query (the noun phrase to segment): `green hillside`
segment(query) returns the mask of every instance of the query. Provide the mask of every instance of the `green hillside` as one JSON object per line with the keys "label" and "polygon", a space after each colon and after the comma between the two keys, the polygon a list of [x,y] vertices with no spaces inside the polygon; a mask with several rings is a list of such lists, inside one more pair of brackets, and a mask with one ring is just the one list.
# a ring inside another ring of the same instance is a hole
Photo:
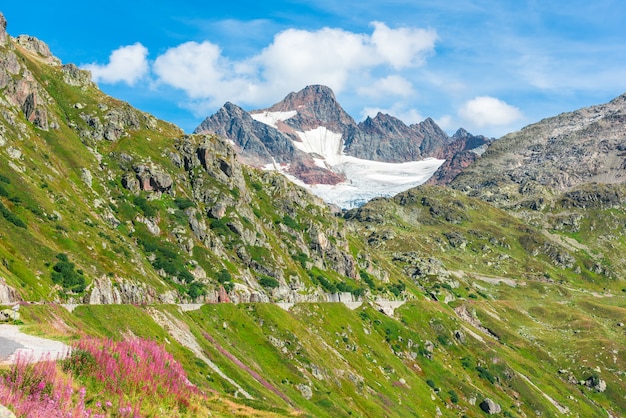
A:
{"label": "green hillside", "polygon": [[[9,295],[2,308],[21,300],[22,331],[75,344],[90,337],[129,341],[139,338],[156,342],[180,363],[200,395],[194,395],[195,406],[176,400],[144,402],[140,413],[148,416],[195,415],[234,416],[463,416],[486,416],[486,397],[499,407],[499,416],[623,416],[626,412],[626,336],[623,325],[626,314],[624,185],[586,185],[564,192],[544,192],[541,207],[520,204],[502,209],[448,187],[418,187],[390,199],[378,199],[341,215],[331,211],[323,202],[276,173],[263,172],[240,164],[228,141],[209,135],[185,135],[181,130],[103,94],[89,79],[89,75],[72,65],[50,64],[52,59],[10,39],[0,49],[0,295]],[[89,376],[66,366],[63,371],[97,394],[103,388]],[[97,399],[84,398],[94,409]],[[4,367],[0,375],[6,377],[12,369]]]}

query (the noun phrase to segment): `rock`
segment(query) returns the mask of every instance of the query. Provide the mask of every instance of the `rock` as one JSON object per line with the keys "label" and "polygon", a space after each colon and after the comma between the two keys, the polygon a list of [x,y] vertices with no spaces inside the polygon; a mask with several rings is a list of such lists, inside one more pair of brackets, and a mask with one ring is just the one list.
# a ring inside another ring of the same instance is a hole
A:
{"label": "rock", "polygon": [[309,400],[312,398],[313,394],[311,387],[308,385],[303,384],[299,384],[295,387],[300,391],[302,395],[305,399]]}
{"label": "rock", "polygon": [[582,383],[583,385],[588,387],[598,392],[602,392],[606,391],[607,387],[607,385],[605,381],[601,379],[596,375],[592,375],[584,381]]}
{"label": "rock", "polygon": [[44,42],[34,37],[26,35],[20,35],[15,39],[16,43],[20,45],[29,51],[33,53],[37,54],[40,59],[45,62],[52,65],[61,65],[61,60],[53,55],[50,50],[48,45]]}
{"label": "rock", "polygon": [[465,344],[466,340],[465,334],[460,330],[455,330],[454,333],[455,338],[460,342],[460,343]]}
{"label": "rock", "polygon": [[8,39],[8,35],[6,31],[7,23],[7,22],[3,14],[0,11],[0,45],[4,46],[5,45],[6,45]]}
{"label": "rock", "polygon": [[7,284],[5,279],[0,276],[0,303],[5,305],[21,301],[21,298],[15,289]]}
{"label": "rock", "polygon": [[82,168],[81,171],[81,178],[86,185],[90,187],[92,186],[93,177],[92,176],[91,171],[86,168]]}
{"label": "rock", "polygon": [[15,310],[11,309],[5,309],[0,311],[0,321],[16,321],[20,320],[20,313]]}
{"label": "rock", "polygon": [[138,193],[140,190],[140,185],[139,181],[135,175],[129,174],[127,174],[122,177],[122,186],[134,193]]}
{"label": "rock", "polygon": [[[136,174],[136,179],[138,180],[140,189],[145,191],[168,192],[170,191],[173,185],[173,180],[171,176],[155,166],[139,165],[134,167],[133,167]],[[133,187],[136,185],[130,180],[128,180],[128,176],[124,176],[126,177],[127,188]]]}
{"label": "rock", "polygon": [[92,289],[87,303],[92,304],[118,304],[122,303],[122,297],[118,289],[114,286],[110,279],[106,277],[103,277],[99,279],[95,279],[92,285]]}
{"label": "rock", "polygon": [[488,414],[496,414],[501,412],[502,411],[501,406],[489,398],[487,398],[481,402],[479,406],[482,410]]}
{"label": "rock", "polygon": [[95,86],[91,81],[92,75],[90,71],[86,70],[82,70],[78,68],[75,64],[70,63],[62,66],[63,77],[63,81],[68,85],[80,87]]}

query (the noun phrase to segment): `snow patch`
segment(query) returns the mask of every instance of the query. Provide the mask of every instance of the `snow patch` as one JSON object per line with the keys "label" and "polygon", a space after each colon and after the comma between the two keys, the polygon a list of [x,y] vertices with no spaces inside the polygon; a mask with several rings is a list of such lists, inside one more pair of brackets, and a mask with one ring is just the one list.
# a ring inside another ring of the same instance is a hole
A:
{"label": "snow patch", "polygon": [[277,129],[277,122],[286,120],[296,115],[297,111],[293,111],[277,112],[270,112],[252,113],[250,114],[253,119],[265,124],[273,127]]}
{"label": "snow patch", "polygon": [[[307,189],[327,202],[345,209],[357,207],[376,197],[390,197],[406,190],[424,183],[432,176],[445,160],[430,158],[419,161],[400,163],[391,163],[361,159],[343,154],[343,144],[342,135],[331,131],[324,127],[320,127],[304,132],[296,132],[301,141],[293,141],[294,145],[300,150],[311,155],[316,165],[344,175],[348,181],[334,185],[319,184],[314,186],[306,184],[292,175],[287,174],[288,166],[280,166],[276,163],[267,165],[264,169],[279,171],[286,175],[291,181]],[[267,112],[252,114],[254,119],[271,126],[276,127],[277,121],[284,121],[295,115],[296,111],[288,112]]]}
{"label": "snow patch", "polygon": [[324,127],[320,127],[306,132],[296,131],[302,142],[292,142],[298,149],[304,152],[321,156],[329,165],[334,166],[343,162],[341,158],[343,155],[343,146],[342,135],[331,131]]}

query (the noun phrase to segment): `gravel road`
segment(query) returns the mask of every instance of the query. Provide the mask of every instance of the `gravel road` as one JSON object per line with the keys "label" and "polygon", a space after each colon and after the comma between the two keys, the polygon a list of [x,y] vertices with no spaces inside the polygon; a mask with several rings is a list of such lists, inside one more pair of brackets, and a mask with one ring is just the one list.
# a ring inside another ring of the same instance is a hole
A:
{"label": "gravel road", "polygon": [[12,325],[2,324],[0,327],[0,365],[5,364],[10,364],[14,362],[17,354],[25,355],[30,361],[34,362],[47,359],[56,359],[66,357],[70,350],[70,347],[59,341],[51,340],[22,333],[17,325]]}

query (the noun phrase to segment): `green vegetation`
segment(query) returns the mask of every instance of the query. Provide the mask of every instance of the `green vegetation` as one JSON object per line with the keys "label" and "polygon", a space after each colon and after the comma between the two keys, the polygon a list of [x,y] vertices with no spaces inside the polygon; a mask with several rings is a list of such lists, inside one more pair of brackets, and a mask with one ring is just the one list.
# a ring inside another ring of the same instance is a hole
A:
{"label": "green vegetation", "polygon": [[82,293],[85,289],[86,285],[86,281],[82,270],[75,270],[75,264],[71,262],[66,254],[61,253],[56,256],[58,260],[52,268],[51,277],[53,282],[62,286],[64,290],[76,293]]}
{"label": "green vegetation", "polygon": [[[196,388],[215,397],[208,407],[213,415],[302,416],[484,416],[478,405],[487,396],[499,404],[507,416],[560,416],[565,408],[581,416],[622,416],[626,410],[624,375],[626,368],[624,327],[626,278],[626,210],[620,196],[626,196],[626,186],[618,185],[546,194],[540,210],[521,205],[504,210],[451,189],[423,186],[389,199],[378,199],[338,217],[282,176],[241,166],[226,142],[213,136],[184,135],[178,128],[137,111],[89,86],[71,86],[63,81],[62,68],[51,67],[16,48],[17,59],[52,98],[41,105],[59,129],[38,129],[10,106],[2,109],[19,123],[0,119],[6,141],[23,153],[21,160],[0,159],[0,278],[26,302],[21,309],[24,331],[72,342],[90,336],[118,341],[140,338],[158,343],[179,362]],[[78,376],[92,373],[93,360],[79,349],[60,371],[100,394],[99,383]],[[82,305],[71,312],[47,302],[88,300],[92,297],[119,296],[127,305]],[[170,189],[144,190],[135,181],[138,167],[147,167],[146,175],[174,180]],[[221,286],[237,304],[208,303],[195,312],[160,302],[215,302]],[[361,306],[314,302],[336,292],[348,292],[364,300]],[[276,305],[244,303],[267,298],[273,301],[307,300],[285,311]],[[151,415],[167,414],[179,408],[156,400]],[[94,125],[111,128],[119,137],[103,141]],[[225,177],[220,161],[235,169]],[[91,172],[91,186],[86,186],[85,171]]]}

